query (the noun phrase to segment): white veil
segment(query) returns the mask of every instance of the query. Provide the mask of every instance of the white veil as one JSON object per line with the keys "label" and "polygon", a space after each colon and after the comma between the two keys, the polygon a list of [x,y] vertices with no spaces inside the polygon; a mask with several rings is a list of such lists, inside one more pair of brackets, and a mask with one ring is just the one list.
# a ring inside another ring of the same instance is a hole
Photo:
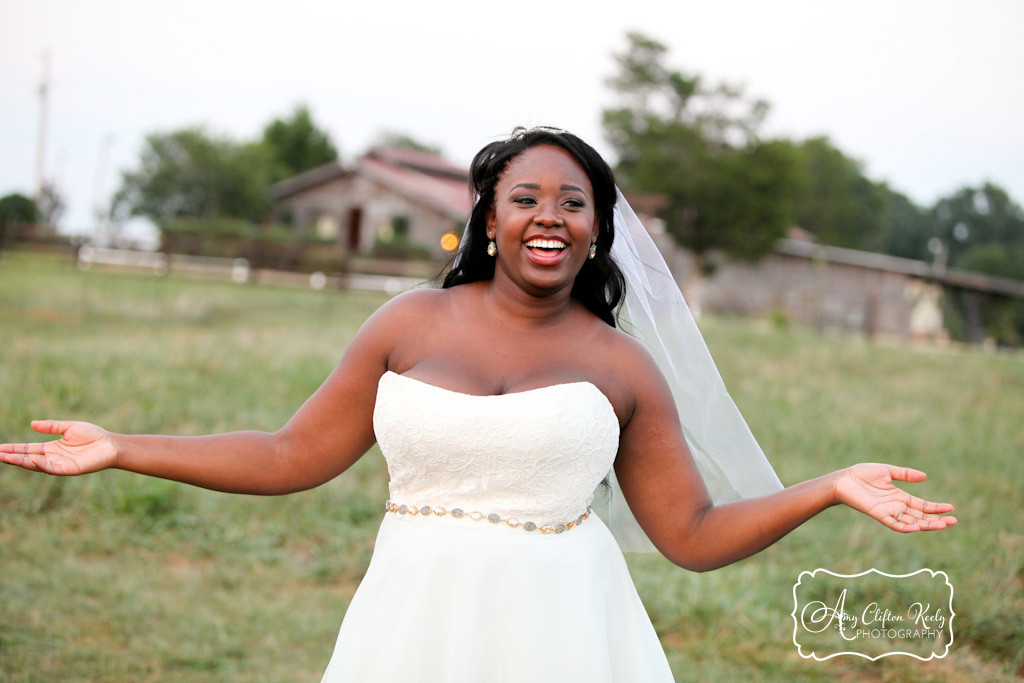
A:
{"label": "white veil", "polygon": [[[767,494],[781,489],[782,485],[728,393],[678,286],[652,239],[619,190],[613,216],[615,232],[611,255],[626,279],[626,296],[617,314],[624,330],[641,341],[651,354],[670,385],[687,442],[713,501],[719,503]],[[631,513],[612,471],[596,493],[594,507],[605,520],[623,551],[648,552],[656,550]]]}

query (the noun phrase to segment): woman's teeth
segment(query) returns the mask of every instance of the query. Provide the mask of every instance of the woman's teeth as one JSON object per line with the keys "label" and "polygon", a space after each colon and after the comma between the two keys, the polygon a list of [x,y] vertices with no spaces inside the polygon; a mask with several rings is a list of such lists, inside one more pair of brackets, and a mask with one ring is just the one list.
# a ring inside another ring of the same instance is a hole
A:
{"label": "woman's teeth", "polygon": [[534,248],[548,250],[562,250],[568,245],[558,240],[535,238],[528,241],[525,246],[529,248]]}

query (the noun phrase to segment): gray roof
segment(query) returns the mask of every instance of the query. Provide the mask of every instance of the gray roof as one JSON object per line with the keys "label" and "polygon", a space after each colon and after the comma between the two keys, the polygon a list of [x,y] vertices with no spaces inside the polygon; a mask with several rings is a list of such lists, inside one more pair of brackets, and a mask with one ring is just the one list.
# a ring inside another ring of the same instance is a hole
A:
{"label": "gray roof", "polygon": [[275,199],[282,199],[302,191],[345,175],[350,172],[342,167],[340,161],[336,160],[273,184],[270,189],[271,196]]}
{"label": "gray roof", "polygon": [[782,239],[775,245],[775,251],[781,254],[831,262],[871,269],[905,274],[963,289],[1024,298],[1024,282],[973,272],[936,266],[925,262],[882,254],[822,245],[813,242],[789,239]]}

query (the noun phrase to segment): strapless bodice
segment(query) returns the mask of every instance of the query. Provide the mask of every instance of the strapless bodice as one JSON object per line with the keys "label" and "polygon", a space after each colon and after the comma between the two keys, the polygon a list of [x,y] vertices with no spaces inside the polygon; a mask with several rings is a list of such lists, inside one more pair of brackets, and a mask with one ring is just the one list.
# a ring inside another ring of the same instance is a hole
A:
{"label": "strapless bodice", "polygon": [[413,506],[441,506],[551,524],[572,520],[584,512],[591,502],[595,488],[611,468],[618,447],[619,425],[611,404],[595,385],[588,382],[565,383],[522,392],[487,396],[466,394],[448,390],[388,371],[380,379],[373,419],[374,430],[390,474],[389,490],[391,502]]}

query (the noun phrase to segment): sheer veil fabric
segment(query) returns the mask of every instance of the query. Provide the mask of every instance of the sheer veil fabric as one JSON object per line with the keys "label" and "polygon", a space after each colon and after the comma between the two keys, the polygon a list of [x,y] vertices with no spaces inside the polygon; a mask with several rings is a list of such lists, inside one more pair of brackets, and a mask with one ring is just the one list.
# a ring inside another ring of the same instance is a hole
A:
{"label": "sheer veil fabric", "polygon": [[[614,217],[615,236],[610,253],[626,279],[626,295],[618,311],[619,327],[644,343],[670,385],[684,434],[711,497],[715,504],[767,494],[781,489],[782,485],[728,392],[692,315],[672,274],[653,240],[618,189]],[[622,549],[631,552],[654,552],[654,547],[631,513],[612,470],[596,494],[594,508],[602,514]]]}

